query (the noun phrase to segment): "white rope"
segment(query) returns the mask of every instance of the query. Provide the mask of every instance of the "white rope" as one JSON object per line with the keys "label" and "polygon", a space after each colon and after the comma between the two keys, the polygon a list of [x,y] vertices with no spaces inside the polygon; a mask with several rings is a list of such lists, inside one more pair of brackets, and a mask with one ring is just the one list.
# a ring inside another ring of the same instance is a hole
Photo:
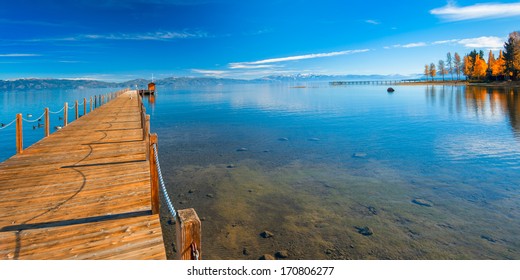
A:
{"label": "white rope", "polygon": [[16,120],[16,117],[14,120],[9,123],[5,125],[4,126],[3,122],[0,128],[0,130],[2,130],[8,127],[13,124]]}
{"label": "white rope", "polygon": [[23,121],[30,122],[28,123],[33,123],[41,120],[41,118],[45,115],[45,111],[42,115],[37,118],[33,120],[29,120],[22,117]]}
{"label": "white rope", "polygon": [[49,113],[53,114],[57,114],[62,112],[65,108],[65,106],[63,106],[62,109],[58,110],[60,111],[54,112],[49,110]]}
{"label": "white rope", "polygon": [[73,106],[69,106],[68,109],[74,109],[75,107],[75,105],[71,105]]}
{"label": "white rope", "polygon": [[177,213],[170,199],[163,179],[159,161],[157,149],[156,145],[154,142],[153,147],[155,159],[157,166],[158,175],[161,187],[162,192],[166,202],[168,210],[174,219],[177,215]]}

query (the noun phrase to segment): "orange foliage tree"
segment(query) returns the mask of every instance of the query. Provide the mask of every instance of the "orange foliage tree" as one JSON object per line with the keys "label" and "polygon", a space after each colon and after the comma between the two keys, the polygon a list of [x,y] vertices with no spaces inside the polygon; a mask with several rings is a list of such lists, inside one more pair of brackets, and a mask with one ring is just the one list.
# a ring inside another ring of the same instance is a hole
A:
{"label": "orange foliage tree", "polygon": [[475,59],[472,76],[476,76],[479,81],[481,77],[485,77],[486,75],[487,65],[484,59],[479,56],[481,55],[477,55]]}

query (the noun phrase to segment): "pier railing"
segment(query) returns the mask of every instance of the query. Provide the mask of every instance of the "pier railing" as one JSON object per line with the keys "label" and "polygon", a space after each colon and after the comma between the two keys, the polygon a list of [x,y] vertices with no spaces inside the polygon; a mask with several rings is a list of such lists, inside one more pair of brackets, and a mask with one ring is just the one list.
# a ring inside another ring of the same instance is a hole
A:
{"label": "pier railing", "polygon": [[[50,134],[50,114],[64,114],[60,118],[63,122],[62,126],[59,125],[54,128],[58,130],[68,125],[69,123],[69,110],[74,110],[75,121],[82,116],[83,116],[125,92],[129,89],[124,89],[119,91],[109,93],[101,95],[95,95],[89,99],[89,105],[90,111],[87,111],[87,100],[85,97],[80,104],[77,100],[70,107],[66,101],[63,107],[57,111],[51,111],[48,107],[44,109],[43,114],[36,118],[30,119],[33,115],[27,114],[27,119],[23,117],[23,113],[18,113],[13,121],[6,124],[2,123],[0,127],[0,131],[10,126],[15,123],[16,127],[16,153],[19,154],[23,153],[23,123],[36,123],[33,127],[44,127],[44,137],[48,137]],[[81,116],[79,106],[83,106],[83,113]]]}
{"label": "pier railing", "polygon": [[146,109],[142,101],[141,95],[138,95],[141,112],[141,116],[143,132],[143,139],[147,146],[147,159],[149,160],[151,181],[151,206],[153,214],[159,214],[160,202],[159,193],[162,192],[165,203],[169,213],[175,222],[176,228],[176,259],[183,260],[200,260],[202,255],[201,246],[201,222],[195,210],[192,208],[176,210],[174,207],[169,195],[163,178],[159,160],[158,149],[158,136],[154,133],[150,133],[150,116],[146,114]]}

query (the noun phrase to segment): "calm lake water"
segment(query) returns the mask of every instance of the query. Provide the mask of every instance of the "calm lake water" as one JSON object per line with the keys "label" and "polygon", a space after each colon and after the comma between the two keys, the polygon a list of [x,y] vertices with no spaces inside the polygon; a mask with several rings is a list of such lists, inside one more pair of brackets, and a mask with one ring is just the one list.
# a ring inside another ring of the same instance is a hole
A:
{"label": "calm lake water", "polygon": [[[459,86],[395,86],[396,92],[388,95],[385,86],[357,86],[331,87],[327,84],[310,84],[305,88],[296,88],[286,85],[240,85],[182,89],[160,88],[155,99],[146,101],[153,132],[158,132],[160,161],[167,184],[177,209],[194,207],[203,221],[203,258],[208,259],[258,259],[261,255],[286,250],[290,259],[520,259],[520,95],[519,91]],[[58,110],[62,102],[96,94],[91,91],[67,91],[62,92],[2,93],[1,121],[5,123],[21,108],[42,108],[52,100]],[[14,133],[11,146],[8,129],[1,131],[3,160],[14,153]],[[267,230],[274,235],[270,238],[262,238],[261,233]],[[164,229],[170,232],[171,226],[164,217]],[[165,235],[170,254],[172,238]]]}

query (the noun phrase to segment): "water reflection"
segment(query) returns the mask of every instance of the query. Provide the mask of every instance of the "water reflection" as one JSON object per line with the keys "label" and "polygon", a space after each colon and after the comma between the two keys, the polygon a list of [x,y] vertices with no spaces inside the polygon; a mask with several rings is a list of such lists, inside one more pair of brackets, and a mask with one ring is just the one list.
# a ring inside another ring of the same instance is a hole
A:
{"label": "water reflection", "polygon": [[505,118],[507,118],[516,138],[520,140],[520,99],[519,90],[515,88],[498,88],[471,86],[444,86],[440,87],[432,86],[427,86],[425,89],[425,97],[429,105],[434,106],[447,107],[450,114],[456,113],[458,115],[465,114],[469,117],[478,119],[481,122],[494,122],[501,121]]}

